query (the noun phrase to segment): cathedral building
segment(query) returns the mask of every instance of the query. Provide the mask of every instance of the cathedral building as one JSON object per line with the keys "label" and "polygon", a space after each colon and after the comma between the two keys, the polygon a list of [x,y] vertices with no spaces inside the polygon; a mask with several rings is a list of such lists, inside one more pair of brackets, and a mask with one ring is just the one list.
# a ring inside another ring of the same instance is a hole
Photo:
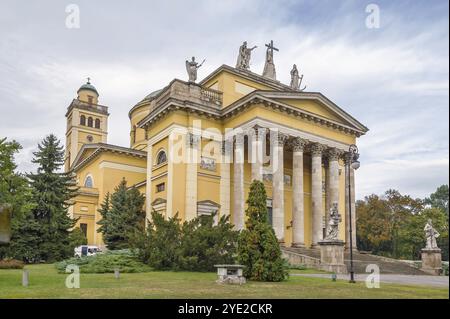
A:
{"label": "cathedral building", "polygon": [[350,145],[355,144],[358,137],[366,133],[368,129],[345,111],[319,92],[307,92],[301,85],[302,80],[295,65],[292,70],[290,86],[276,79],[273,41],[266,46],[266,64],[262,75],[250,71],[250,57],[254,48],[247,48],[245,41],[240,49],[236,67],[222,65],[197,83],[197,70],[202,66],[193,59],[185,62],[189,80],[174,79],[163,88],[153,92],[130,108],[129,112],[130,128],[130,147],[107,144],[108,122],[109,108],[100,103],[98,90],[89,82],[81,86],[67,110],[66,152],[65,169],[76,174],[79,191],[69,209],[71,216],[79,219],[77,225],[86,234],[89,244],[103,246],[102,235],[97,232],[100,215],[98,210],[107,192],[111,193],[124,177],[129,187],[136,187],[145,195],[147,219],[153,209],[169,218],[177,214],[183,220],[189,220],[203,214],[228,215],[237,230],[245,227],[246,200],[251,182],[256,179],[264,183],[268,197],[267,204],[270,221],[281,244],[288,246],[314,247],[324,238],[330,209],[336,203],[341,217],[338,237],[348,243],[349,212],[355,230],[354,184],[354,172],[350,165],[346,165]]}

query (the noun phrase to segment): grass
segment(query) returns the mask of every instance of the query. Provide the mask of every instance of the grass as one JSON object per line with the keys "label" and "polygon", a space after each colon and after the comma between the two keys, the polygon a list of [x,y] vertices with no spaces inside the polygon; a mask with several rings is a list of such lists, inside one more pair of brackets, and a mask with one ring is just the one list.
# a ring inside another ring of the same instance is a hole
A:
{"label": "grass", "polygon": [[[41,264],[39,265],[28,265],[24,268],[29,270],[31,284],[27,287],[21,287],[21,270],[14,269],[0,270],[0,298],[188,298],[333,298],[448,298],[448,288],[438,288],[388,284],[382,284],[381,289],[367,289],[363,283],[349,284],[345,281],[332,282],[330,279],[293,276],[287,281],[279,283],[250,282],[242,286],[222,285],[215,283],[216,274],[212,273],[177,272],[162,272],[156,271],[144,273],[122,273],[120,279],[115,279],[113,274],[81,274],[80,289],[69,289],[65,287],[66,274],[59,274],[53,264]],[[302,270],[296,270],[297,274]]]}

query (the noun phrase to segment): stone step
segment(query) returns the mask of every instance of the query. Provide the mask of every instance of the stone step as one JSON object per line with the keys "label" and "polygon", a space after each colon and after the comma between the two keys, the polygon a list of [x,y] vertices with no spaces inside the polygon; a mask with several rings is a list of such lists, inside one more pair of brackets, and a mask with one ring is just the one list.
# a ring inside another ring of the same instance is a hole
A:
{"label": "stone step", "polygon": [[[380,269],[380,273],[385,274],[396,274],[419,275],[425,275],[426,273],[414,267],[407,263],[398,260],[369,254],[362,254],[357,252],[353,252],[353,265],[355,273],[366,273],[366,267],[371,264],[376,264]],[[318,249],[287,247],[282,247],[282,250],[309,257],[319,259],[320,261],[320,250]],[[344,261],[349,270],[350,265],[350,254],[347,250],[344,254]]]}

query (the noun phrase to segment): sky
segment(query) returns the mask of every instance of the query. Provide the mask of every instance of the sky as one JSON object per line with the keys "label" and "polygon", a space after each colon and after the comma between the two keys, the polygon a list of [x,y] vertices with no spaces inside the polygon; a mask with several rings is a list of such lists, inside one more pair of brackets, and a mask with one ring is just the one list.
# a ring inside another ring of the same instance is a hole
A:
{"label": "sky", "polygon": [[[191,56],[207,60],[198,73],[200,80],[222,64],[235,65],[239,46],[244,41],[259,47],[252,54],[251,71],[262,73],[264,61],[264,44],[272,40],[279,50],[274,57],[278,80],[289,85],[291,64],[296,63],[307,87],[306,91],[317,91],[322,93],[369,128],[369,132],[358,140],[361,166],[356,175],[357,199],[373,193],[381,194],[390,188],[415,197],[424,197],[449,180],[449,4],[447,0],[375,1],[316,0],[304,1],[214,1],[79,1],[34,1],[0,0],[0,137],[17,140],[24,146],[17,158],[20,171],[29,172],[36,168],[30,163],[38,142],[51,132],[65,142],[65,111],[88,76],[100,94],[99,103],[110,107],[108,143],[129,147],[129,109],[149,93],[165,86],[174,78],[187,79],[184,61]],[[79,9],[79,28],[70,28],[74,11],[72,3]],[[379,20],[370,19],[378,12]]]}

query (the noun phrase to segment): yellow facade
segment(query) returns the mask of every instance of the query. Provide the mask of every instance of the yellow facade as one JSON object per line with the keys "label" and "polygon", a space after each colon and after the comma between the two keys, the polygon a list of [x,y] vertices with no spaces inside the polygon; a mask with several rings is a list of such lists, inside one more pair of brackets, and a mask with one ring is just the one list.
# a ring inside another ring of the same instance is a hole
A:
{"label": "yellow facade", "polygon": [[[240,184],[236,180],[234,163],[223,163],[222,141],[233,137],[238,128],[245,130],[256,126],[278,131],[287,136],[289,141],[293,138],[300,138],[313,144],[319,143],[342,153],[368,129],[319,93],[298,92],[279,82],[268,79],[245,70],[237,70],[224,64],[198,84],[175,79],[163,89],[154,92],[135,105],[129,112],[130,124],[130,148],[106,144],[108,109],[98,105],[98,93],[88,102],[88,96],[96,89],[79,90],[77,99],[71,105],[66,116],[68,120],[66,169],[76,172],[80,192],[70,209],[71,214],[87,227],[87,237],[90,244],[103,245],[101,235],[97,233],[99,217],[98,209],[106,194],[113,191],[124,177],[130,186],[135,185],[146,197],[147,217],[153,208],[168,217],[177,214],[183,221],[204,213],[217,212],[218,216],[229,213],[231,222],[237,216],[234,208],[236,189]],[[293,243],[294,193],[292,180],[293,174],[293,151],[288,142],[283,149],[283,180],[284,228],[282,241],[289,246]],[[312,246],[313,211],[312,206],[312,179],[311,154],[305,150],[303,161],[303,182],[304,246]],[[252,165],[249,161],[250,140],[247,136],[244,153],[243,176],[244,200],[248,193],[252,179]],[[339,183],[338,203],[340,212],[345,212],[347,206],[345,192],[345,168],[342,157],[339,161]],[[100,128],[79,125],[81,115],[97,118],[102,122]],[[269,200],[274,198],[272,181],[265,172],[264,181]],[[326,219],[328,189],[323,189],[322,217]],[[346,214],[342,213],[341,239],[346,241]],[[328,169],[325,158],[322,166],[323,186],[327,183]],[[199,161],[192,163],[188,160],[194,157]]]}

